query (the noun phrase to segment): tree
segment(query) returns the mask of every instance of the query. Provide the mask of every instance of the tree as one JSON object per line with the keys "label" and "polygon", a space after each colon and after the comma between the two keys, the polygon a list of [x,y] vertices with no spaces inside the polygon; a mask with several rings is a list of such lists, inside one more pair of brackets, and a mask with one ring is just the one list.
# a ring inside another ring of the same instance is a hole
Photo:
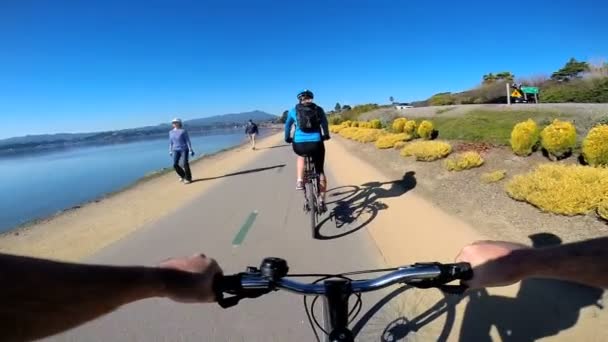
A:
{"label": "tree", "polygon": [[342,105],[342,110],[345,111],[346,111],[352,110],[352,107],[348,105],[344,105],[343,107]]}
{"label": "tree", "polygon": [[338,103],[336,103],[335,107],[335,111],[338,112],[340,112],[342,109],[341,105]]}
{"label": "tree", "polygon": [[482,83],[486,85],[491,84],[497,81],[512,82],[513,82],[514,78],[515,78],[513,74],[510,72],[506,71],[495,74],[491,73],[483,75],[482,79]]}
{"label": "tree", "polygon": [[574,78],[581,78],[583,72],[589,71],[589,64],[586,62],[578,62],[575,58],[571,58],[565,65],[565,66],[560,69],[552,74],[551,79],[559,81],[568,81]]}
{"label": "tree", "polygon": [[281,123],[285,123],[287,119],[288,114],[288,110],[285,110],[282,114],[279,121]]}
{"label": "tree", "polygon": [[483,80],[483,84],[489,84],[494,83],[497,79],[497,77],[492,73],[487,74],[483,75],[482,80]]}
{"label": "tree", "polygon": [[395,97],[391,96],[389,98],[390,103],[393,104],[394,102],[394,98]]}
{"label": "tree", "polygon": [[503,72],[497,73],[496,76],[497,79],[500,80],[508,82],[513,82],[514,80],[514,76],[511,72],[505,71]]}

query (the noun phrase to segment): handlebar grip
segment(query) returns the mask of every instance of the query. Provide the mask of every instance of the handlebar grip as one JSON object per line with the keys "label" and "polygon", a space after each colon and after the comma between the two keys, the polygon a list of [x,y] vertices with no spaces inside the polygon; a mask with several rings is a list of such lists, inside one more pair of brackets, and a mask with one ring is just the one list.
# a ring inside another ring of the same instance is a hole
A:
{"label": "handlebar grip", "polygon": [[455,269],[454,270],[455,274],[454,275],[456,279],[464,280],[468,280],[472,279],[473,275],[473,271],[471,266],[470,263],[462,262],[458,263],[451,264],[453,265]]}

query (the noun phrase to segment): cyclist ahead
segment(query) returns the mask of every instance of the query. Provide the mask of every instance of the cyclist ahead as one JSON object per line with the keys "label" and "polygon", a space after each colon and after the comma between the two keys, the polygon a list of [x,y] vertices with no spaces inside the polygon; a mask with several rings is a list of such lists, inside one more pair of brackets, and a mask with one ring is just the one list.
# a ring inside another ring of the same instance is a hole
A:
{"label": "cyclist ahead", "polygon": [[[304,182],[303,178],[305,162],[304,157],[310,155],[320,179],[320,196],[319,200],[321,208],[325,208],[325,195],[327,187],[327,181],[324,172],[325,149],[323,141],[330,139],[327,119],[324,110],[313,102],[314,96],[313,92],[309,90],[303,90],[296,96],[299,102],[294,108],[289,111],[285,125],[285,141],[292,144],[294,152],[298,155],[297,160],[297,182],[296,189],[301,191],[304,187]],[[295,132],[292,139],[291,130],[293,125],[295,125]]]}

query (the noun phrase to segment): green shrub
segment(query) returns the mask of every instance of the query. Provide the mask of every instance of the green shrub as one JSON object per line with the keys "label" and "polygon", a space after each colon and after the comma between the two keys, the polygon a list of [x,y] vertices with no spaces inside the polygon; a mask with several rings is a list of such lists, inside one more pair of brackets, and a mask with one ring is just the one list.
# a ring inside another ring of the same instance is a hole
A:
{"label": "green shrub", "polygon": [[532,153],[534,148],[538,142],[539,136],[539,132],[538,128],[536,124],[533,120],[529,119],[527,121],[516,124],[513,129],[511,133],[511,137],[510,141],[513,152],[517,155],[522,156],[527,156]]}
{"label": "green shrub", "polygon": [[369,128],[376,129],[381,129],[382,127],[382,123],[380,119],[374,119],[369,122],[371,127]]}
{"label": "green shrub", "polygon": [[553,123],[543,129],[540,134],[542,147],[552,155],[558,158],[563,157],[571,153],[576,144],[576,131],[575,127],[571,122],[556,120]]}
{"label": "green shrub", "polygon": [[506,170],[496,170],[496,171],[485,173],[482,174],[480,178],[481,178],[482,182],[487,183],[493,183],[498,182],[506,177]]}
{"label": "green shrub", "polygon": [[339,115],[331,115],[328,117],[328,121],[329,125],[337,125],[341,124],[342,120],[342,117]]}
{"label": "green shrub", "polygon": [[469,169],[481,166],[484,162],[484,160],[478,152],[472,151],[468,151],[459,154],[449,159],[444,162],[444,167],[449,171],[460,171]]}
{"label": "green shrub", "polygon": [[452,105],[456,103],[455,98],[451,93],[438,93],[440,94],[433,95],[428,101],[429,105],[434,106]]}
{"label": "green shrub", "polygon": [[587,163],[592,166],[608,166],[608,125],[598,125],[591,129],[582,144],[582,155]]}
{"label": "green shrub", "polygon": [[513,198],[520,201],[525,201],[547,212],[566,215],[586,214],[597,209],[608,193],[608,168],[598,168],[587,166],[548,163],[539,165],[535,170],[526,174],[515,176],[506,186],[507,193]]}
{"label": "green shrub", "polygon": [[446,142],[436,141],[417,141],[406,144],[405,147],[401,150],[400,155],[406,157],[413,156],[419,161],[432,161],[446,157],[452,152],[452,148],[450,144]]}
{"label": "green shrub", "polygon": [[601,78],[582,80],[574,80],[567,82],[551,82],[542,88],[541,102],[556,103],[570,102],[579,103],[604,103],[608,102],[608,77],[603,77]]}
{"label": "green shrub", "polygon": [[431,139],[431,138],[433,134],[434,126],[432,122],[427,120],[423,120],[418,127],[417,132],[419,137],[426,140]]}

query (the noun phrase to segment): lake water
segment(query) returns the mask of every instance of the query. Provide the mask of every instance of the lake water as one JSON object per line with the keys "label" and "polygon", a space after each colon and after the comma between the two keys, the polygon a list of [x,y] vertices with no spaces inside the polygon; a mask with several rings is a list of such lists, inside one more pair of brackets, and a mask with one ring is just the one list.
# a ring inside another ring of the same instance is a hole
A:
{"label": "lake water", "polygon": [[[0,159],[0,232],[6,231],[16,226],[32,220],[45,217],[125,187],[153,171],[172,166],[172,159],[168,153],[168,140],[164,138],[155,140],[92,147],[78,148],[28,156],[19,156]],[[244,133],[238,132],[190,137],[196,154],[195,158],[204,154],[209,154],[238,144],[244,141]]]}

